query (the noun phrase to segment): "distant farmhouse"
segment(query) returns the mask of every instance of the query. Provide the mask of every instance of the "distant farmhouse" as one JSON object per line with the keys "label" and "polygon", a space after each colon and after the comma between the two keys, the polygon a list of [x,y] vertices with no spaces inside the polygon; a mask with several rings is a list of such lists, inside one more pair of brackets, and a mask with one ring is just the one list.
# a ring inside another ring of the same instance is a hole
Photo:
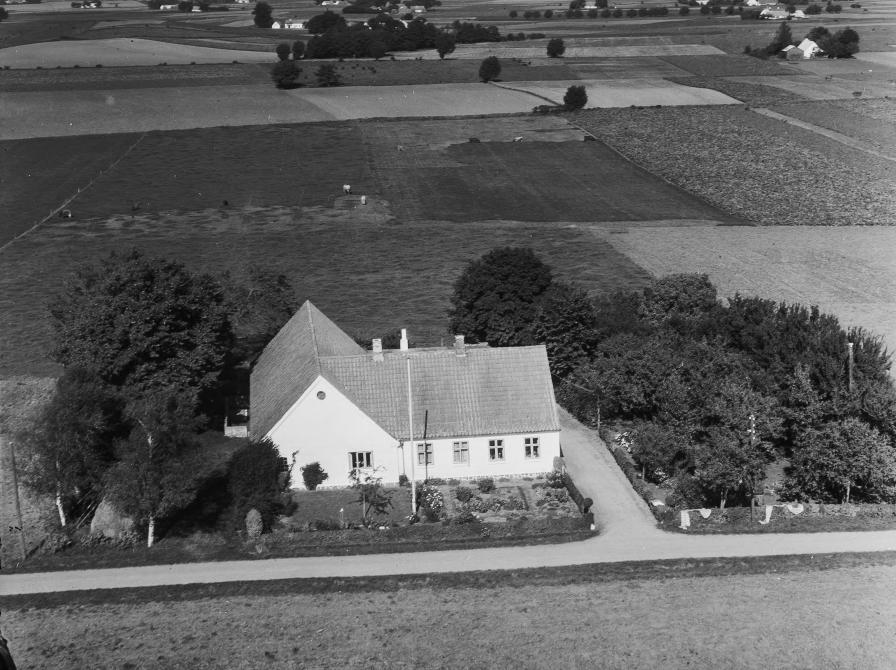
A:
{"label": "distant farmhouse", "polygon": [[815,57],[824,53],[816,42],[806,38],[798,45],[789,45],[782,50],[786,55],[787,60],[796,60],[809,59]]}
{"label": "distant farmhouse", "polygon": [[[372,340],[373,351],[366,351],[311,303],[307,301],[265,348],[251,372],[249,430],[254,438],[270,437],[283,456],[301,466],[317,460],[329,474],[328,486],[348,486],[350,469],[373,469],[388,483],[398,482],[400,474],[422,480],[427,477],[464,479],[491,476],[536,474],[550,471],[560,453],[559,423],[545,346],[491,348],[486,344],[468,345],[459,335],[451,347],[409,348],[404,330],[399,350],[383,350],[380,340]],[[413,418],[413,439],[409,440],[409,415]],[[301,478],[294,472],[293,483],[301,486]]]}

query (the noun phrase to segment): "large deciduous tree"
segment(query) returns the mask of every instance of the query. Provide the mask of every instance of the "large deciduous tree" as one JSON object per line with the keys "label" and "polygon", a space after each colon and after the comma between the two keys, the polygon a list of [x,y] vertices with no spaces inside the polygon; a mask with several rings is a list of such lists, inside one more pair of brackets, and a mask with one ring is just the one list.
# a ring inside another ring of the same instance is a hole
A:
{"label": "large deciduous tree", "polygon": [[102,380],[117,387],[129,398],[137,398],[160,389],[175,388],[182,392],[191,392],[195,397],[215,385],[233,338],[220,283],[210,276],[191,273],[180,263],[146,257],[136,250],[119,255],[114,253],[98,265],[83,268],[72,277],[50,307],[56,338],[55,359],[66,366],[75,366],[94,371]]}
{"label": "large deciduous tree", "polygon": [[157,521],[185,507],[192,502],[199,484],[199,446],[195,431],[196,425],[191,398],[180,397],[171,389],[151,393],[132,403],[128,409],[128,414],[133,426],[130,436],[117,444],[117,461],[106,475],[106,491],[118,509],[147,526],[147,547],[154,545]]}
{"label": "large deciduous tree", "polygon": [[538,299],[536,316],[532,326],[532,337],[534,342],[545,344],[548,354],[551,372],[556,378],[563,378],[575,369],[589,361],[597,345],[598,324],[593,304],[584,290],[555,280]]}
{"label": "large deciduous tree", "polygon": [[60,378],[49,402],[42,410],[24,440],[28,457],[25,469],[25,481],[34,491],[54,497],[61,525],[66,526],[68,513],[73,506],[77,509],[81,502],[95,502],[101,494],[104,475],[114,460],[113,443],[122,431],[121,403],[116,393],[92,372],[81,368],[68,368]]}
{"label": "large deciduous tree", "polygon": [[803,434],[794,454],[785,485],[786,492],[795,498],[816,500],[822,502],[848,503],[852,501],[873,502],[896,502],[896,452],[890,438],[859,419],[848,418],[841,421],[827,422],[818,429]]}
{"label": "large deciduous tree", "polygon": [[487,342],[495,346],[513,346],[533,343],[532,324],[539,311],[538,300],[552,283],[552,270],[539,259],[531,249],[506,247],[494,249],[469,265],[455,283],[451,302],[453,307],[450,312],[450,332],[457,334],[463,334],[475,342]]}
{"label": "large deciduous tree", "polygon": [[481,62],[478,75],[481,81],[485,83],[496,79],[500,76],[501,66],[499,59],[495,56],[487,57]]}

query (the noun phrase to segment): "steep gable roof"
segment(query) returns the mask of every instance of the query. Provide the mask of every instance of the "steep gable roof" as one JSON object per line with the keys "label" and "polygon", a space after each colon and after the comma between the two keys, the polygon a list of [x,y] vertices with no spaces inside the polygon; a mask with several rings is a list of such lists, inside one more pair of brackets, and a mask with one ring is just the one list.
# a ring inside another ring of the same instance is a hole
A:
{"label": "steep gable roof", "polygon": [[384,352],[382,361],[377,361],[369,352],[359,356],[338,356],[321,358],[323,375],[342,388],[351,400],[389,433],[400,439],[406,438],[408,431],[407,400],[407,360],[410,355],[414,416],[414,438],[421,439],[424,432],[424,418],[428,409],[427,438],[436,438],[495,435],[560,430],[545,346],[504,348],[468,347],[465,356],[458,356],[453,349],[412,349],[408,352],[393,350]]}
{"label": "steep gable roof", "polygon": [[251,373],[250,426],[252,433],[260,437],[266,434],[298,399],[307,388],[321,373],[320,358],[326,357],[363,354],[365,350],[309,301],[306,301],[297,312],[268,344],[258,359]]}

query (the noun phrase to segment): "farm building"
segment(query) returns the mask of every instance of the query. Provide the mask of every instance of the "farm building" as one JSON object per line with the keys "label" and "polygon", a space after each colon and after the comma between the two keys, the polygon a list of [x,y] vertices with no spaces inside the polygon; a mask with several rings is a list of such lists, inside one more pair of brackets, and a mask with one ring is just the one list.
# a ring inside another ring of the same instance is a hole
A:
{"label": "farm building", "polygon": [[[410,348],[404,333],[398,350],[383,350],[380,340],[372,340],[373,351],[366,351],[311,303],[307,301],[265,348],[251,372],[249,431],[254,438],[270,437],[284,458],[299,466],[316,461],[329,473],[328,485],[349,485],[348,473],[355,468],[372,469],[386,482],[395,483],[402,474],[421,480],[427,477],[454,478],[533,474],[550,471],[560,451],[559,424],[545,346],[491,348],[487,344],[468,345],[460,335],[451,347]],[[295,471],[293,482],[302,481]]]}
{"label": "farm building", "polygon": [[785,55],[787,60],[799,60],[804,59],[805,56],[803,51],[799,48],[793,45],[789,45],[781,50]]}
{"label": "farm building", "polygon": [[760,15],[760,19],[773,20],[786,20],[790,14],[787,10],[766,8],[761,11]]}
{"label": "farm building", "polygon": [[803,57],[807,59],[814,57],[823,53],[823,52],[816,42],[813,41],[806,38],[796,47],[803,51],[804,56]]}

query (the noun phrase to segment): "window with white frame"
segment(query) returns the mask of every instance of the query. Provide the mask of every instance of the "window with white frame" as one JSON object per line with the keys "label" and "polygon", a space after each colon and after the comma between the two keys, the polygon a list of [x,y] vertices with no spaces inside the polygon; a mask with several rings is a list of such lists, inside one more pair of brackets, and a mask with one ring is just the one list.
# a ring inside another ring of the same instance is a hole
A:
{"label": "window with white frame", "polygon": [[457,441],[453,443],[453,462],[456,464],[469,464],[469,446],[467,441]]}
{"label": "window with white frame", "polygon": [[349,452],[350,462],[350,466],[352,470],[362,468],[367,468],[372,467],[372,452]]}
{"label": "window with white frame", "polygon": [[418,465],[432,465],[434,461],[433,458],[433,447],[432,443],[417,443],[417,453]]}
{"label": "window with white frame", "polygon": [[493,439],[489,441],[489,459],[492,461],[504,461],[504,443],[503,439]]}
{"label": "window with white frame", "polygon": [[540,455],[539,450],[539,437],[528,437],[524,439],[524,448],[525,458],[539,458]]}

